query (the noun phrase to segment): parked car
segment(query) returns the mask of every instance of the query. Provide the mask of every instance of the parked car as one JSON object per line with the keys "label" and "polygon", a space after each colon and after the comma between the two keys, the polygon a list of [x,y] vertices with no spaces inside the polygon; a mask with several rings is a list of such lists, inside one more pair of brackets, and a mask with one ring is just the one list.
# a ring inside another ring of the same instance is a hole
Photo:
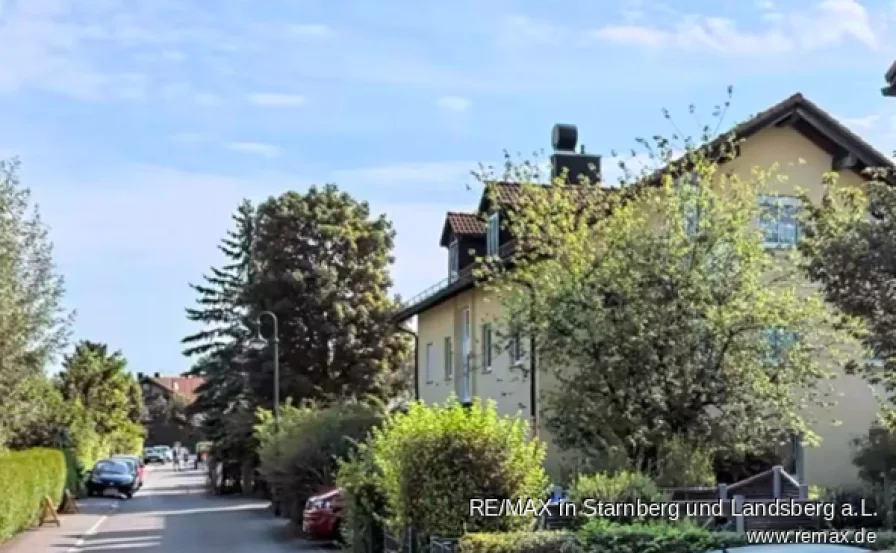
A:
{"label": "parked car", "polygon": [[97,462],[89,473],[89,478],[87,484],[88,495],[93,496],[102,495],[107,491],[112,490],[130,499],[137,490],[137,474],[126,461],[107,459]]}
{"label": "parked car", "polygon": [[173,458],[174,453],[172,447],[168,446],[157,446],[157,448],[163,456],[164,460],[167,462],[171,462],[175,459]]}
{"label": "parked car", "polygon": [[136,470],[138,489],[142,487],[144,482],[144,470],[145,466],[143,461],[140,457],[133,455],[127,455],[120,454],[112,456],[111,460],[122,460],[131,463]]}
{"label": "parked car", "polygon": [[164,453],[158,448],[154,447],[144,448],[144,463],[148,464],[155,463],[164,464],[166,460]]}
{"label": "parked car", "polygon": [[339,540],[342,520],[342,514],[343,500],[342,491],[338,489],[333,489],[322,494],[314,496],[308,499],[303,514],[303,532],[313,539],[318,540]]}

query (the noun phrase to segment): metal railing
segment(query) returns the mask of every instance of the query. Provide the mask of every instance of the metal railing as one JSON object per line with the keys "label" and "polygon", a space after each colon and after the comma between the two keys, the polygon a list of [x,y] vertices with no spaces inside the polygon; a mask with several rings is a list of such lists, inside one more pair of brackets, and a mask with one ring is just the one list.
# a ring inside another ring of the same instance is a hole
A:
{"label": "metal railing", "polygon": [[[406,308],[417,304],[437,294],[452,285],[458,282],[468,282],[473,278],[476,265],[475,262],[460,270],[457,274],[444,279],[427,288],[403,303],[402,307]],[[514,252],[516,247],[516,240],[510,240],[504,244],[499,248],[498,255],[501,259],[506,261]]]}

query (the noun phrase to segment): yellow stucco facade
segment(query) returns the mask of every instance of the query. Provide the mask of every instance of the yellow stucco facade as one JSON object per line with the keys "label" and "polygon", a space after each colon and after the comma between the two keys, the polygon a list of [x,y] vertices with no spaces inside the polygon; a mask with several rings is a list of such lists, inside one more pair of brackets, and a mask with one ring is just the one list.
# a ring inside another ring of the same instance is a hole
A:
{"label": "yellow stucco facade", "polygon": [[[493,321],[501,308],[500,301],[484,289],[473,288],[417,314],[420,399],[426,402],[442,402],[452,394],[462,397],[468,390],[471,397],[493,400],[502,414],[531,418],[531,378],[528,359],[524,358],[516,368],[512,366],[509,352],[495,348],[490,366],[485,368],[481,360],[483,325]],[[820,446],[805,449],[804,463],[806,483],[828,487],[852,484],[858,478],[851,460],[851,441],[868,430],[877,414],[876,402],[868,386],[860,378],[840,373],[834,382],[839,396],[837,406],[818,417],[829,421],[835,419],[842,422],[838,425],[827,422],[818,423],[817,430],[823,441]],[[779,173],[787,176],[787,181],[771,183],[779,194],[794,195],[798,187],[807,191],[813,199],[818,200],[823,193],[822,178],[832,168],[832,156],[789,126],[772,127],[760,131],[741,145],[741,155],[723,168],[747,178],[753,167],[767,168],[777,163]],[[555,479],[562,480],[570,468],[544,428],[538,428],[539,436],[547,442],[549,449],[546,467]],[[469,314],[469,349],[475,360],[469,373],[465,378],[457,353],[464,342],[466,309]],[[535,376],[539,393],[552,385],[549,375],[540,372]],[[862,178],[851,170],[840,173],[842,182],[859,185]],[[453,371],[446,373],[446,337],[451,340]]]}

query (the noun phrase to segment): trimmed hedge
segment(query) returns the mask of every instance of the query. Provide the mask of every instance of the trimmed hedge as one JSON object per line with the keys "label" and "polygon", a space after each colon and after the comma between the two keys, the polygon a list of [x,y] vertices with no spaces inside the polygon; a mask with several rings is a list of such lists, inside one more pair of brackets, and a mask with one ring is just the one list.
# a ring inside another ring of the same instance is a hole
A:
{"label": "trimmed hedge", "polygon": [[43,497],[48,496],[57,505],[61,498],[67,475],[66,462],[62,451],[55,449],[36,448],[0,454],[0,502],[0,542],[3,542],[35,522],[40,512],[40,505]]}
{"label": "trimmed hedge", "polygon": [[575,534],[571,532],[557,531],[540,531],[534,532],[478,533],[467,534],[460,538],[458,545],[458,553],[575,553],[582,551]]}
{"label": "trimmed hedge", "polygon": [[747,545],[745,536],[729,532],[713,532],[687,523],[673,524],[658,522],[630,525],[617,524],[601,519],[592,519],[578,533],[580,544],[587,553],[642,553],[648,551],[666,553],[698,553],[743,545]]}

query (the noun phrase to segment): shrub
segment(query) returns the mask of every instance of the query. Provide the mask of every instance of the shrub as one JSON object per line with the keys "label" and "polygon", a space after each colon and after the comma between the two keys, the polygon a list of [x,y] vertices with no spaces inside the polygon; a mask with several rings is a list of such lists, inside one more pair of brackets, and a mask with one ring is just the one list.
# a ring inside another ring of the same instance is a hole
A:
{"label": "shrub", "polygon": [[[835,488],[824,490],[818,501],[826,503],[831,503],[835,505],[835,518],[831,521],[826,521],[825,524],[831,528],[837,529],[866,528],[880,529],[884,526],[886,506],[875,489],[868,486],[854,486],[850,487]],[[846,517],[842,515],[843,505],[852,505],[853,513],[874,513],[874,515],[864,516]]]}
{"label": "shrub", "polygon": [[[591,475],[581,475],[574,481],[569,491],[569,500],[581,504],[586,500],[594,500],[612,503],[625,504],[632,504],[640,501],[646,503],[658,502],[664,500],[664,494],[648,476],[638,473],[625,471],[614,474],[598,473]],[[616,522],[629,523],[634,521],[635,517],[620,516],[609,519]]]}
{"label": "shrub", "polygon": [[383,488],[390,516],[389,525],[395,530],[410,526],[420,535],[454,537],[469,531],[496,531],[519,530],[532,524],[532,517],[484,517],[470,512],[470,500],[478,498],[524,499],[545,497],[548,480],[543,468],[544,445],[530,438],[527,423],[516,416],[499,416],[493,401],[484,405],[477,401],[467,408],[452,399],[442,405],[411,404],[406,413],[393,414],[381,428],[374,430],[371,445],[376,466],[381,471]]}
{"label": "shrub", "polygon": [[629,525],[616,524],[604,519],[593,519],[585,524],[579,531],[578,536],[584,550],[590,553],[639,553],[650,552],[673,553],[701,553],[746,544],[745,536],[728,532],[714,532],[686,523],[674,524],[652,523]]}
{"label": "shrub", "polygon": [[10,452],[0,455],[0,500],[0,542],[4,541],[33,523],[40,512],[41,500],[47,495],[57,505],[61,498],[66,478],[66,468],[64,456],[60,450],[43,448],[35,448],[27,450]]}
{"label": "shrub", "polygon": [[295,521],[300,522],[307,499],[325,489],[334,486],[338,459],[346,457],[381,419],[378,411],[365,405],[353,404],[325,408],[284,406],[279,435],[272,432],[273,427],[269,415],[262,415],[262,420],[256,428],[256,434],[261,445],[259,452],[260,465],[259,470],[283,512]]}
{"label": "shrub", "polygon": [[658,485],[666,488],[696,486],[710,486],[715,483],[714,458],[713,452],[704,447],[697,446],[679,437],[674,437],[660,448],[657,463],[655,480]]}
{"label": "shrub", "polygon": [[342,539],[354,553],[379,553],[383,546],[383,525],[386,512],[386,499],[380,485],[380,477],[369,447],[365,444],[361,444],[358,449],[350,454],[347,458],[339,460],[339,465],[336,481],[337,485],[343,492],[343,518]]}
{"label": "shrub", "polygon": [[896,435],[878,424],[873,424],[867,434],[854,440],[852,444],[853,448],[852,461],[859,471],[859,475],[862,480],[872,485],[883,485],[885,473],[892,481],[896,475],[896,439]]}
{"label": "shrub", "polygon": [[465,534],[458,542],[458,553],[575,553],[580,548],[575,534],[570,532],[551,531],[533,532],[476,533]]}

